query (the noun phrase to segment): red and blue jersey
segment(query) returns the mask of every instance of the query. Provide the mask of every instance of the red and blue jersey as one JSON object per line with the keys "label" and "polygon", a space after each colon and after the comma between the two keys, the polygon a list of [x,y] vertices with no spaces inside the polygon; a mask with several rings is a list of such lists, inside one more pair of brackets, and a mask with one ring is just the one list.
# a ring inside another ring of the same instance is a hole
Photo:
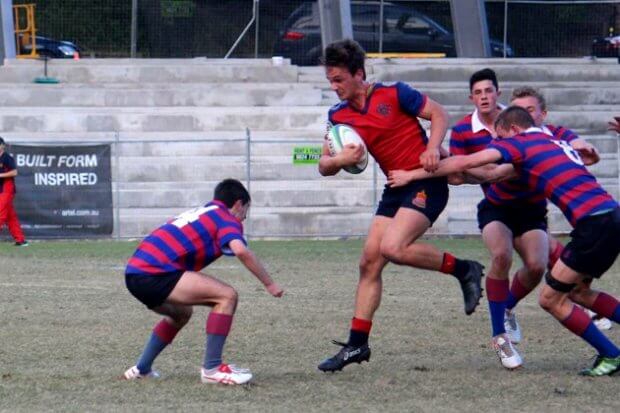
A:
{"label": "red and blue jersey", "polygon": [[450,139],[450,153],[454,155],[469,155],[480,151],[486,148],[489,143],[493,140],[493,136],[489,130],[485,128],[478,118],[476,111],[462,118],[452,129]]}
{"label": "red and blue jersey", "polygon": [[[520,203],[530,205],[536,205],[542,207],[546,207],[546,198],[544,194],[529,189],[527,180],[520,176],[514,179],[499,182],[489,185],[485,192],[485,198],[495,205],[502,205]],[[556,127],[552,125],[544,125],[541,129],[544,134],[551,140],[564,141],[569,143],[578,138],[576,134],[570,130],[562,127]]]}
{"label": "red and blue jersey", "polygon": [[[0,156],[0,173],[4,173],[9,172],[16,169],[16,165],[13,157],[5,151]],[[6,177],[4,178],[0,178],[0,193],[15,193],[14,177]]]}
{"label": "red and blue jersey", "polygon": [[426,149],[428,138],[417,117],[427,101],[427,97],[403,82],[398,82],[391,84],[376,83],[370,86],[367,97],[365,107],[359,111],[350,106],[347,101],[343,101],[330,109],[328,117],[331,125],[346,124],[354,128],[364,141],[370,153],[376,160],[383,172],[387,175],[388,171],[397,169],[410,170],[421,167],[419,157]]}
{"label": "red and blue jersey", "polygon": [[495,140],[488,146],[501,152],[503,163],[512,163],[530,191],[542,194],[560,208],[573,227],[581,219],[590,215],[617,208],[618,204],[597,182],[594,176],[589,173],[578,155],[566,142],[558,140],[552,140],[538,128],[531,128],[526,131],[511,138]]}
{"label": "red and blue jersey", "polygon": [[141,242],[127,264],[126,275],[137,274],[154,275],[171,272],[184,271],[199,271],[214,261],[222,255],[233,255],[228,246],[232,240],[238,239],[245,243],[242,224],[236,217],[232,215],[224,204],[218,201],[212,201],[203,207],[197,208],[183,213],[155,230]]}

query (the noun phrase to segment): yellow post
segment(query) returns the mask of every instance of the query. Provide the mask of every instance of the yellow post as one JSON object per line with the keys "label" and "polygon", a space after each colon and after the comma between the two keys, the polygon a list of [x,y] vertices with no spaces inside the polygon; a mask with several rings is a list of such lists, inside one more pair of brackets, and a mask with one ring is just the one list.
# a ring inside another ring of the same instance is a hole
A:
{"label": "yellow post", "polygon": [[[13,5],[14,17],[14,27],[16,43],[16,54],[17,58],[39,58],[36,47],[36,37],[35,16],[34,12],[35,4],[23,4],[21,5]],[[30,51],[25,53],[25,52],[29,47]],[[21,23],[24,23],[23,27]]]}

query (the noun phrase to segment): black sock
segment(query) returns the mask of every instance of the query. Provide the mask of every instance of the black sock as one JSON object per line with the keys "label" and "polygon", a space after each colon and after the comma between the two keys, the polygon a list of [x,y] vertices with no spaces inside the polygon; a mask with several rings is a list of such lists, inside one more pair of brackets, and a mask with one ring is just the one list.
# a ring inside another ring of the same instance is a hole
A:
{"label": "black sock", "polygon": [[367,343],[368,341],[369,335],[368,333],[356,330],[350,330],[350,334],[349,338],[348,345],[355,347],[359,347]]}
{"label": "black sock", "polygon": [[457,258],[455,261],[455,267],[454,274],[453,274],[459,281],[463,281],[469,270],[470,266],[468,261],[459,259]]}

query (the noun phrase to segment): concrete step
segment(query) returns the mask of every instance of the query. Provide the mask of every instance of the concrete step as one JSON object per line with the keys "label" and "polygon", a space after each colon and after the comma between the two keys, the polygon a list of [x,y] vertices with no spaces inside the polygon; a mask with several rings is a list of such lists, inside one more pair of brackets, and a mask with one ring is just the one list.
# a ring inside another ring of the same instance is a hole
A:
{"label": "concrete step", "polygon": [[[278,66],[268,65],[254,65],[246,63],[236,64],[210,64],[206,59],[202,62],[191,64],[170,64],[164,61],[157,64],[136,64],[132,61],[121,63],[108,62],[103,58],[92,64],[75,64],[54,60],[49,63],[47,72],[49,77],[55,78],[62,83],[187,83],[204,82],[208,83],[227,82],[267,82],[271,83],[292,82],[297,82],[298,70],[297,66],[285,65]],[[42,62],[32,62],[28,64],[10,64],[0,67],[0,83],[32,83],[34,79],[45,75]]]}
{"label": "concrete step", "polygon": [[[280,129],[314,131],[319,137],[324,133],[328,107],[319,106],[257,107],[180,107],[108,107],[103,112],[101,108],[91,107],[55,107],[51,108],[29,107],[5,107],[0,114],[0,130],[17,133],[44,132],[167,132],[242,131],[246,129],[267,131]],[[617,112],[617,105],[582,105],[580,106],[558,106],[549,114],[548,121],[553,124],[566,125],[572,129],[588,131],[592,133],[604,133],[612,114]],[[472,110],[470,106],[446,106],[452,125]]]}
{"label": "concrete step", "polygon": [[[573,65],[550,66],[543,64],[539,65],[521,65],[517,71],[513,65],[492,67],[501,81],[521,81],[525,83],[530,80],[559,82],[574,81],[586,81],[590,79],[595,79],[599,81],[615,81],[620,80],[620,65],[602,65],[596,64],[571,66]],[[476,71],[488,66],[434,65],[377,65],[372,68],[371,77],[378,81],[457,81],[467,79]]]}
{"label": "concrete step", "polygon": [[[220,156],[211,157],[197,156],[156,157],[150,156],[126,156],[119,158],[119,173],[117,180],[121,182],[190,182],[210,180],[220,180],[230,177],[244,179],[247,175],[245,157],[237,156]],[[251,180],[298,180],[323,179],[318,172],[316,166],[300,166],[292,164],[292,159],[288,157],[278,157],[277,161],[253,160],[251,167]],[[331,179],[352,180],[367,180],[372,179],[374,168],[370,167],[360,174],[354,175],[342,171]]]}
{"label": "concrete step", "polygon": [[292,83],[242,83],[154,84],[133,86],[136,84],[109,84],[103,87],[97,84],[62,84],[56,85],[16,84],[0,84],[0,106],[17,107],[23,106],[32,107],[60,107],[64,106],[81,107],[141,107],[206,106],[215,107],[246,106],[250,107],[271,106],[305,106],[320,105],[323,98],[322,92],[311,85]]}
{"label": "concrete step", "polygon": [[[547,101],[547,105],[550,111],[555,110],[556,106],[605,105],[616,105],[620,100],[620,82],[601,82],[601,85],[593,84],[590,88],[565,86],[560,88],[539,88],[540,92],[544,95]],[[467,87],[450,88],[444,87],[433,87],[423,88],[417,85],[413,84],[411,85],[426,94],[431,98],[443,105],[470,105],[472,108]],[[321,105],[331,105],[339,103],[337,95],[330,88],[325,88],[322,93]],[[501,85],[502,95],[500,101],[505,104],[509,104],[509,100],[512,93],[513,87]]]}

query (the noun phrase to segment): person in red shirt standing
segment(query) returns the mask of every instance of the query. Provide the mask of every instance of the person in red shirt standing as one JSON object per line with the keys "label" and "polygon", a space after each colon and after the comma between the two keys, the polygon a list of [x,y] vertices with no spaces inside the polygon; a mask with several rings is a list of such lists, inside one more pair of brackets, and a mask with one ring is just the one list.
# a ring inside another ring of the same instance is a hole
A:
{"label": "person in red shirt standing", "polygon": [[14,159],[6,150],[6,145],[4,139],[0,137],[0,230],[6,225],[15,242],[15,246],[28,246],[28,242],[26,241],[13,204],[13,200],[16,192],[14,178],[17,174],[16,165]]}
{"label": "person in red shirt standing", "polygon": [[[432,178],[399,188],[386,186],[369,230],[359,265],[360,277],[358,282],[354,315],[351,325],[348,343],[334,342],[343,348],[334,356],[323,361],[318,367],[321,371],[338,371],[350,364],[369,360],[371,354],[368,342],[373,317],[380,304],[382,289],[382,270],[388,262],[452,274],[459,282],[464,298],[466,315],[473,313],[481,297],[481,281],[483,266],[475,261],[459,259],[430,245],[419,243],[418,240],[436,220],[445,207],[448,199],[448,184],[446,178]],[[447,129],[448,120],[446,112],[442,106],[403,82],[387,83],[367,83],[364,64],[365,52],[354,40],[344,40],[327,45],[324,56],[324,64],[327,79],[341,101],[329,110],[329,125],[346,124],[355,129],[385,174],[396,166],[408,170],[422,168],[433,172],[439,163],[442,141]],[[324,176],[336,175],[343,167],[358,163],[363,155],[362,147],[348,144],[338,155],[331,156],[325,141],[318,171]],[[431,120],[429,138],[417,118]]]}

